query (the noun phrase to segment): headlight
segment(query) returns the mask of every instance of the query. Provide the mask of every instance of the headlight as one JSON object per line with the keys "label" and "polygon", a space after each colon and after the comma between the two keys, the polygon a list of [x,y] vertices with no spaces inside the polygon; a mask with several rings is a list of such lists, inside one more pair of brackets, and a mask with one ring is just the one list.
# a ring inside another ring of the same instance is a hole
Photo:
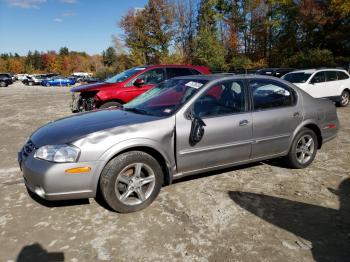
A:
{"label": "headlight", "polygon": [[78,159],[80,153],[80,149],[76,147],[68,145],[47,145],[39,148],[35,153],[34,157],[36,158],[59,163],[72,162],[76,162]]}

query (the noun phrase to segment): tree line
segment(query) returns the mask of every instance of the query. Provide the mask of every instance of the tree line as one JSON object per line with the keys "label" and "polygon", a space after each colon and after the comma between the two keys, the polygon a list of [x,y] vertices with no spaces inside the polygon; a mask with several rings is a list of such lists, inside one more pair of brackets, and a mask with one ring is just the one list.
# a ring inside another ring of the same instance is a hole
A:
{"label": "tree line", "polygon": [[129,10],[117,21],[123,32],[122,36],[113,36],[114,47],[109,47],[100,55],[89,55],[83,52],[70,51],[64,46],[58,51],[39,52],[30,50],[26,56],[15,54],[0,54],[0,72],[23,73],[41,73],[52,72],[68,75],[75,71],[91,72],[102,78],[137,65],[175,63],[203,65],[208,66],[214,70],[225,71],[266,67],[286,67],[305,68],[325,66],[340,66],[349,67],[350,57],[350,1],[346,0],[172,0],[149,0],[143,8]]}
{"label": "tree line", "polygon": [[350,2],[346,0],[202,0],[198,1],[186,0],[169,1],[165,0],[149,0],[143,9],[130,9],[120,20],[119,25],[124,31],[121,41],[131,58],[137,64],[150,64],[174,62],[200,64],[223,70],[231,70],[240,68],[275,67],[285,66],[290,67],[303,67],[348,65],[350,61]]}

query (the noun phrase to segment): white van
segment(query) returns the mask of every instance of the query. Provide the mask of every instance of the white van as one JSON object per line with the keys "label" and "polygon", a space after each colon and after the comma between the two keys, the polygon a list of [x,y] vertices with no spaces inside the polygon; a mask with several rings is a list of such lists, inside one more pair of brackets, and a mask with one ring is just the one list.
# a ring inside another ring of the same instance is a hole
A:
{"label": "white van", "polygon": [[345,70],[339,69],[309,69],[307,70],[302,70],[294,71],[283,76],[282,79],[286,80],[294,84],[312,96],[318,98],[327,98],[337,103],[337,105],[344,107],[348,105],[350,101],[350,77],[349,73]]}

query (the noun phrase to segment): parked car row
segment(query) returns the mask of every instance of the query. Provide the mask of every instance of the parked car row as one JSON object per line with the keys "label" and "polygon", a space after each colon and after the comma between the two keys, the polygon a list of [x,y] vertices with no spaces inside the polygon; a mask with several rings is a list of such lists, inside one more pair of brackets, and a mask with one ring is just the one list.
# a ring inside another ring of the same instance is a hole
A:
{"label": "parked car row", "polygon": [[[71,89],[73,102],[72,100],[71,107],[72,112],[79,112],[88,111],[99,108],[118,107],[128,102],[158,84],[168,79],[179,76],[206,74],[211,74],[210,68],[187,65],[158,65],[154,66],[135,67],[114,76],[103,82],[98,83],[81,85]],[[350,101],[350,77],[348,72],[342,69],[298,70],[291,68],[266,68],[257,71],[251,72],[257,75],[266,75],[281,78],[298,86],[306,92],[315,97],[320,98],[329,98],[335,102],[340,106],[347,106]],[[226,73],[223,75],[231,75]]]}

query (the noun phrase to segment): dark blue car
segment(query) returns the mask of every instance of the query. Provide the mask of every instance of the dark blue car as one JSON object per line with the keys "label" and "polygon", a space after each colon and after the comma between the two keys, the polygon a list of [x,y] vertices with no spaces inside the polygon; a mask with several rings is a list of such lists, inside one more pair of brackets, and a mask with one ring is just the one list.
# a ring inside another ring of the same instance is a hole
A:
{"label": "dark blue car", "polygon": [[66,78],[62,76],[56,76],[51,78],[43,80],[41,83],[41,85],[49,87],[50,86],[70,86],[75,84],[76,83],[74,79],[70,78]]}

